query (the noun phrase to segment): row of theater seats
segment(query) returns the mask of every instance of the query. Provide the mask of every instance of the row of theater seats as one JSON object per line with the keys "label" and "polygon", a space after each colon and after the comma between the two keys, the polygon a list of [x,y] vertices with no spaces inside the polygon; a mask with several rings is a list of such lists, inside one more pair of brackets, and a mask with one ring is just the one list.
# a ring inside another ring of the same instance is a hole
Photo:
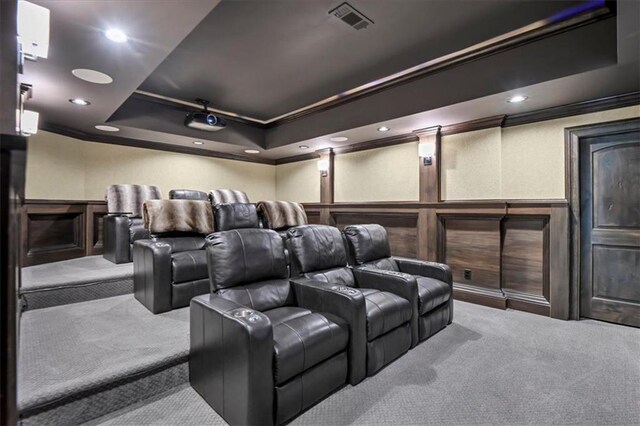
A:
{"label": "row of theater seats", "polygon": [[[103,223],[103,257],[116,264],[127,263],[133,261],[133,243],[138,240],[148,239],[152,237],[142,218],[144,201],[161,200],[162,194],[158,186],[122,184],[108,186],[105,196],[108,211]],[[212,190],[208,193],[202,191],[183,189],[174,189],[169,192],[169,200],[185,200],[209,202],[213,206],[230,203],[250,203],[246,193],[237,190],[223,189]],[[270,222],[267,210],[273,205],[273,201],[257,202],[258,226],[273,229],[281,224]],[[288,203],[291,209],[296,212],[299,222],[307,220],[302,207],[299,203]]]}
{"label": "row of theater seats", "polygon": [[356,385],[449,324],[453,316],[451,271],[446,265],[391,256],[386,231],[381,225],[356,225],[346,227],[343,232],[334,227],[322,225],[305,225],[289,228],[284,238],[270,229],[240,229],[215,233],[207,237],[206,254],[211,293],[192,298],[190,312],[190,381],[194,389],[230,424],[278,424],[286,422],[346,384]]}
{"label": "row of theater seats", "polygon": [[[151,311],[157,313],[190,305],[190,381],[194,389],[230,424],[283,424],[346,384],[355,385],[449,324],[453,316],[451,271],[446,265],[391,256],[386,230],[380,225],[352,225],[343,230],[323,225],[309,225],[301,205],[283,202],[263,202],[257,207],[244,198],[226,199],[219,203],[190,198],[177,199],[175,193],[170,200],[147,199],[142,205],[142,222],[148,237],[133,242],[134,296]],[[258,217],[258,209],[263,212],[263,224]]]}

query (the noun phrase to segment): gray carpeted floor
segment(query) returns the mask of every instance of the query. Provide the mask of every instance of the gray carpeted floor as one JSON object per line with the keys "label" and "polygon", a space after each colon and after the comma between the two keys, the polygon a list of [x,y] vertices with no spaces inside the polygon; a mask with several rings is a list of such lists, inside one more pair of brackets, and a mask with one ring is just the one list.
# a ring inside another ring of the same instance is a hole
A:
{"label": "gray carpeted floor", "polygon": [[[521,424],[625,425],[640,424],[640,330],[594,321],[566,322],[517,311],[503,311],[456,301],[454,323],[377,374],[355,387],[347,386],[297,418],[293,423],[302,425],[369,424]],[[198,425],[223,423],[190,387],[181,387],[176,390],[102,418],[96,424],[121,425]]]}
{"label": "gray carpeted floor", "polygon": [[70,286],[83,283],[130,278],[133,276],[133,263],[118,264],[114,264],[100,256],[89,256],[80,258],[22,268],[22,290],[32,290],[45,287],[66,286]]}
{"label": "gray carpeted floor", "polygon": [[19,359],[18,400],[20,409],[38,406],[72,394],[86,393],[90,389],[161,366],[187,360],[189,344],[189,316],[188,307],[159,315],[153,315],[130,295],[105,299],[29,311],[22,315]]}
{"label": "gray carpeted floor", "polygon": [[40,309],[49,307],[82,302],[133,293],[133,263],[116,265],[108,261],[101,256],[90,256],[81,258],[22,268],[22,286],[20,291],[24,310]]}

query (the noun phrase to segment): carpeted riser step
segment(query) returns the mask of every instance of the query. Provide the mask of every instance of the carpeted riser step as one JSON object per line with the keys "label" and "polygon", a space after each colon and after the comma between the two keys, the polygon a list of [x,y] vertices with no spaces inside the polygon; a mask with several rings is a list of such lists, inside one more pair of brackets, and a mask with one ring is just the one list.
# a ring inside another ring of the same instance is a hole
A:
{"label": "carpeted riser step", "polygon": [[174,363],[135,376],[127,378],[76,394],[70,394],[59,400],[37,407],[26,407],[21,410],[20,417],[20,424],[25,426],[38,425],[75,425],[85,423],[144,400],[169,391],[174,388],[188,383],[188,362],[185,357]]}
{"label": "carpeted riser step", "polygon": [[23,290],[21,293],[23,311],[45,308],[82,302],[93,300],[101,299],[133,293],[133,278],[124,278],[120,279],[103,281],[36,289],[32,290]]}

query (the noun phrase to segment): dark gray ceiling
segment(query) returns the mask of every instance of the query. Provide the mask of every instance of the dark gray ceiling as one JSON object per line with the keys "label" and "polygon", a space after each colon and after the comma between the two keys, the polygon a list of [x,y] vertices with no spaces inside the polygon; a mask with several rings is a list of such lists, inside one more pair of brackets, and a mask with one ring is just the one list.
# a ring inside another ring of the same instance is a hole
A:
{"label": "dark gray ceiling", "polygon": [[339,5],[341,0],[285,1],[243,0],[223,0],[180,44],[144,82],[140,89],[173,98],[191,101],[196,98],[210,99],[214,107],[263,120],[273,118],[361,85],[500,35],[545,18],[581,2],[563,1],[437,0],[425,1],[353,0],[351,4],[376,23],[358,32],[327,12]]}
{"label": "dark gray ceiling", "polygon": [[[302,153],[296,148],[302,141],[316,149],[331,146],[327,137],[345,133],[353,144],[382,136],[374,128],[383,123],[393,127],[388,136],[435,124],[449,124],[493,115],[521,112],[640,90],[640,1],[619,1],[617,16],[399,85],[360,99],[269,128],[232,121],[224,131],[209,133],[186,129],[182,123],[189,107],[160,101],[133,93],[138,89],[189,101],[198,96],[211,99],[217,108],[264,119],[299,108],[345,90],[526,25],[580,2],[503,1],[414,1],[352,0],[352,4],[376,23],[365,30],[355,31],[326,13],[341,1],[267,1],[169,0],[161,2],[136,1],[32,0],[51,9],[52,25],[50,57],[26,64],[21,80],[34,85],[34,97],[27,106],[41,113],[41,119],[52,126],[80,131],[83,135],[100,134],[92,126],[106,122],[122,128],[117,136],[240,155],[245,148],[260,148],[262,157],[274,159]],[[77,67],[97,69],[114,76],[114,83],[104,86],[89,84],[71,77],[70,71]],[[131,37],[126,45],[112,44],[101,33],[109,25],[122,27]],[[524,90],[530,100],[518,105],[505,103],[507,95]],[[70,104],[67,99],[78,96],[93,102],[84,109]],[[205,141],[205,145],[194,147],[194,139]]]}

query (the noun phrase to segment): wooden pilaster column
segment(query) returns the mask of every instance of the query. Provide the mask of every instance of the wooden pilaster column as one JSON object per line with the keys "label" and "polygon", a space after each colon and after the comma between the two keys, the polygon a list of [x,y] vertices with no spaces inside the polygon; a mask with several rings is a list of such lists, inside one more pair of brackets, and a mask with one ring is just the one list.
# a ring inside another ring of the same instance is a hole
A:
{"label": "wooden pilaster column", "polygon": [[321,149],[315,152],[319,155],[319,162],[324,162],[327,167],[326,172],[320,172],[320,203],[325,204],[330,204],[334,202],[334,157],[335,155],[332,148]]}
{"label": "wooden pilaster column", "polygon": [[438,261],[438,217],[437,219],[435,204],[440,201],[440,137],[441,139],[440,125],[428,128],[413,131],[419,138],[419,143],[424,144],[427,149],[430,158],[419,156],[418,160],[419,174],[419,202],[434,203],[434,205],[424,207],[419,210],[418,219],[418,247],[417,254],[420,259],[432,261]]}
{"label": "wooden pilaster column", "polygon": [[[319,156],[318,163],[323,162],[326,169],[325,171],[319,171],[320,177],[320,204],[334,204],[334,158],[335,154],[331,148],[315,151]],[[322,224],[333,225],[329,207],[323,206],[320,212],[320,220]]]}

